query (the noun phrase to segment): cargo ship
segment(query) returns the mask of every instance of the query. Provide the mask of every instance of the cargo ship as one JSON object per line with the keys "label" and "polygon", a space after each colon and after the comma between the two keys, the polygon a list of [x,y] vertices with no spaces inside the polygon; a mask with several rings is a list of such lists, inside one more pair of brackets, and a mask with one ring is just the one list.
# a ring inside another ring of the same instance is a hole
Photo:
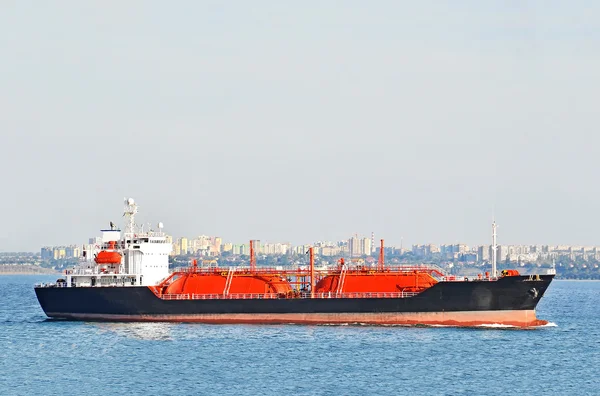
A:
{"label": "cargo ship", "polygon": [[[377,263],[372,266],[341,259],[333,266],[316,266],[312,248],[308,249],[309,265],[286,268],[268,268],[256,266],[255,249],[250,241],[250,265],[233,267],[201,266],[194,259],[188,267],[170,271],[168,260],[172,247],[160,222],[156,230],[145,230],[134,223],[138,207],[132,198],[125,200],[126,227],[123,233],[111,222],[109,229],[102,230],[102,239],[93,252],[84,252],[84,260],[55,282],[35,285],[35,294],[47,317],[58,319],[94,321],[153,321],[213,323],[340,324],[474,326],[497,324],[521,327],[541,326],[548,322],[537,319],[535,309],[555,275],[521,275],[515,270],[505,270],[496,276],[495,262],[490,272],[472,278],[447,275],[441,268],[430,265],[392,266],[386,264],[382,239]],[[495,247],[495,223],[492,243]]]}

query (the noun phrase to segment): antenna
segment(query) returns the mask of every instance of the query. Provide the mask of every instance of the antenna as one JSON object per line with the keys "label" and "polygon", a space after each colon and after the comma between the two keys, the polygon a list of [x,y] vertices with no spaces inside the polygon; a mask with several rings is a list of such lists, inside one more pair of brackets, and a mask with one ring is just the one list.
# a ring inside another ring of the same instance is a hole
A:
{"label": "antenna", "polygon": [[138,208],[133,198],[127,198],[123,201],[125,201],[124,216],[128,216],[128,222],[127,226],[126,233],[131,233],[132,235],[135,231],[135,216],[137,213]]}

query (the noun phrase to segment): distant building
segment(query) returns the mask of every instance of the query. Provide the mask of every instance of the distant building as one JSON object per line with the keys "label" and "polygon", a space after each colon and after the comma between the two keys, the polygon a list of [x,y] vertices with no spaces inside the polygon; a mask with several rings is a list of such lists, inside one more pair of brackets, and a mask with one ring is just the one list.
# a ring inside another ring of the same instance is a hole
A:
{"label": "distant building", "polygon": [[233,244],[231,243],[225,243],[221,245],[221,252],[232,252],[233,248]]}
{"label": "distant building", "polygon": [[180,243],[176,243],[172,245],[174,246],[173,247],[172,254],[175,256],[181,255],[181,247]]}
{"label": "distant building", "polygon": [[490,256],[491,250],[491,245],[481,245],[483,246],[478,246],[477,250],[478,258],[479,261],[491,261],[491,254]]}
{"label": "distant building", "polygon": [[212,242],[212,245],[211,252],[214,252],[215,255],[218,255],[221,251],[222,242],[222,238],[220,237],[214,237],[211,242]]}
{"label": "distant building", "polygon": [[48,260],[53,259],[54,256],[52,247],[42,247],[41,250],[41,260]]}
{"label": "distant building", "polygon": [[464,262],[473,263],[477,261],[477,254],[473,252],[467,252],[465,253],[459,254],[460,260]]}
{"label": "distant building", "polygon": [[413,244],[412,247],[412,254],[416,257],[423,257],[424,255],[424,250],[422,245]]}
{"label": "distant building", "polygon": [[[424,245],[412,245],[412,252],[415,257],[430,257],[435,254],[441,253],[443,251],[437,245],[433,244],[428,244]],[[448,254],[452,255],[453,250],[452,246],[448,249],[444,244],[442,247],[445,255],[449,255]]]}
{"label": "distant building", "polygon": [[359,240],[357,236],[352,236],[348,241],[349,253],[351,257],[357,257],[361,255],[360,251],[360,247]]}
{"label": "distant building", "polygon": [[66,258],[66,249],[63,247],[55,247],[53,250],[53,258],[56,260],[60,260]]}
{"label": "distant building", "polygon": [[186,238],[180,238],[179,242],[180,248],[180,254],[184,255],[188,254],[188,239]]}
{"label": "distant building", "polygon": [[498,244],[496,253],[497,255],[497,261],[500,262],[506,260],[509,255],[509,251],[508,246],[504,245],[499,245]]}
{"label": "distant building", "polygon": [[321,250],[320,254],[324,256],[336,256],[340,255],[340,248],[336,246],[325,246],[321,248]]}
{"label": "distant building", "polygon": [[372,240],[369,238],[364,238],[362,239],[361,240],[360,247],[361,253],[360,251],[360,255],[370,255],[371,253],[371,246]]}

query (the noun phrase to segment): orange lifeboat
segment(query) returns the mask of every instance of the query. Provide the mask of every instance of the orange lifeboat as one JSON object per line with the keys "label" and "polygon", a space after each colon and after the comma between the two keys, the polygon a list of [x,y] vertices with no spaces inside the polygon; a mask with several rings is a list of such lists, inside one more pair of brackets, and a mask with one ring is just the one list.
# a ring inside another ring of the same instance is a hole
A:
{"label": "orange lifeboat", "polygon": [[[120,264],[122,258],[121,254],[115,251],[110,251],[102,250],[97,255],[94,260],[98,264]],[[114,249],[116,244],[113,240],[109,244],[109,249]]]}
{"label": "orange lifeboat", "polygon": [[94,259],[97,264],[120,264],[121,262],[121,258],[122,258],[121,254],[117,252],[101,251],[100,251],[96,257]]}

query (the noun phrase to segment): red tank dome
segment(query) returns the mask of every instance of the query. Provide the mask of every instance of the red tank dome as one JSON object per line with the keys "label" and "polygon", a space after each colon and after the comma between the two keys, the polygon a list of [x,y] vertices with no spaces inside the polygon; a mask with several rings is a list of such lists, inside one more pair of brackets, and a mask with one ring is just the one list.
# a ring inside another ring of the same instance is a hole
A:
{"label": "red tank dome", "polygon": [[[224,292],[227,280],[228,272],[202,273],[192,273],[183,274],[183,275],[168,285],[163,294],[221,294]],[[293,290],[291,285],[284,279],[277,275],[269,274],[237,274],[232,277],[229,289],[229,293],[234,294],[255,293],[259,294],[266,293],[286,293]]]}
{"label": "red tank dome", "polygon": [[101,251],[100,251],[94,260],[97,264],[120,264],[121,262],[121,258],[122,258],[121,254],[117,252]]}
{"label": "red tank dome", "polygon": [[[341,292],[346,293],[368,293],[391,292],[418,292],[428,288],[436,284],[438,281],[426,272],[409,271],[405,272],[386,273],[376,272],[348,272],[344,278]],[[336,292],[339,284],[340,275],[336,274],[325,277],[318,282],[315,288],[317,293],[321,293]]]}

